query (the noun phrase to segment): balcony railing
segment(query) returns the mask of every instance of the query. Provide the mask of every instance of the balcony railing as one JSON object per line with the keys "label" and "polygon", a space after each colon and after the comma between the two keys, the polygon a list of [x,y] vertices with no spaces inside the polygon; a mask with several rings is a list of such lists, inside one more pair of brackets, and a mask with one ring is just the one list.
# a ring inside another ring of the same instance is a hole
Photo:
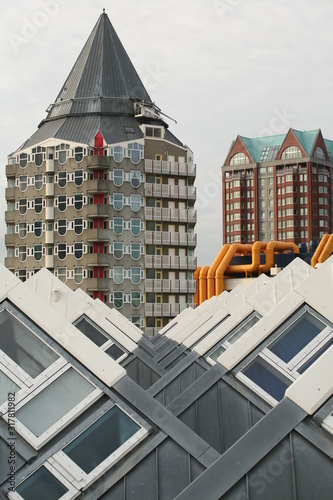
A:
{"label": "balcony railing", "polygon": [[189,176],[196,177],[196,168],[195,164],[191,163],[182,163],[162,161],[152,160],[145,160],[145,172],[148,173],[161,174],[179,176]]}
{"label": "balcony railing", "polygon": [[183,233],[175,232],[177,233],[167,232],[161,232],[145,231],[145,244],[161,245],[178,246],[183,246],[196,247],[197,241],[197,235],[194,233]]}
{"label": "balcony railing", "polygon": [[197,214],[195,210],[191,209],[177,209],[161,208],[157,208],[145,207],[145,219],[153,221],[178,222],[182,222],[195,224],[197,220]]}
{"label": "balcony railing", "polygon": [[196,293],[196,280],[169,280],[165,279],[161,280],[150,279],[146,279],[145,284],[145,291],[155,293],[183,293],[192,294]]}
{"label": "balcony railing", "polygon": [[197,257],[165,256],[149,255],[145,257],[145,264],[146,268],[165,269],[182,269],[195,270],[197,267]]}
{"label": "balcony railing", "polygon": [[145,185],[145,195],[149,197],[154,197],[176,199],[183,199],[196,200],[196,188],[193,186],[178,186],[163,184],[149,184],[151,183]]}
{"label": "balcony railing", "polygon": [[153,303],[155,304],[145,304],[145,315],[149,317],[175,317],[181,312],[188,307],[192,307],[194,304],[171,304],[167,303],[159,304]]}

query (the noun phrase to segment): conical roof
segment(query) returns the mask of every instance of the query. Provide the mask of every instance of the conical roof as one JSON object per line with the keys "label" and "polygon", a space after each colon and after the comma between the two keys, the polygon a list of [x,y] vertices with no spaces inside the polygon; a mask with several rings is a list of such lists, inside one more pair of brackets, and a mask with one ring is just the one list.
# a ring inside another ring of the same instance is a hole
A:
{"label": "conical roof", "polygon": [[99,18],[94,28],[55,101],[50,107],[46,121],[55,118],[66,116],[89,113],[98,113],[133,114],[133,99],[151,103],[151,99],[135,69],[107,15],[104,11]]}

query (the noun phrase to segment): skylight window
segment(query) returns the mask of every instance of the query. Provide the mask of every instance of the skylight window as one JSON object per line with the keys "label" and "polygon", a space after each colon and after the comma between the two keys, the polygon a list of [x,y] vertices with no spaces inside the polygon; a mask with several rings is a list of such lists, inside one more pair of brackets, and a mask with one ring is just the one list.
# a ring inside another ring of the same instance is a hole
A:
{"label": "skylight window", "polygon": [[19,367],[31,377],[34,378],[41,374],[47,368],[59,358],[54,352],[35,335],[10,313],[4,309],[0,314],[0,355],[4,360],[9,359],[14,365]]}
{"label": "skylight window", "polygon": [[261,347],[255,358],[238,371],[236,376],[270,403],[274,405],[283,398],[286,388],[311,366],[333,343],[333,328],[330,323],[306,305],[294,314],[283,324],[279,326],[267,340],[265,346]]}
{"label": "skylight window", "polygon": [[72,367],[68,365],[58,372],[46,383],[38,388],[26,398],[21,401],[16,407],[16,428],[31,445],[38,449],[81,413],[101,395],[101,391],[98,389]]}
{"label": "skylight window", "polygon": [[127,355],[126,351],[121,347],[114,342],[108,335],[91,320],[87,316],[83,316],[77,320],[73,325],[77,328],[86,336],[99,347],[100,347],[114,360],[118,362],[122,361]]}
{"label": "skylight window", "polygon": [[148,434],[147,430],[143,428],[120,408],[114,405],[80,434],[61,451],[57,452],[53,457],[55,468],[61,470],[68,479],[75,478],[73,482],[74,486],[81,487],[89,484],[115,464],[121,458],[135,446]]}

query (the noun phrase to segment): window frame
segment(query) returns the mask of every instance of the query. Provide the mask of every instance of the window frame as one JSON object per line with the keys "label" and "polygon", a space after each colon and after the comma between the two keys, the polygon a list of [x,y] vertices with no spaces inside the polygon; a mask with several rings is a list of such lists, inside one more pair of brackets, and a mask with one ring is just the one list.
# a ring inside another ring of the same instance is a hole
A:
{"label": "window frame", "polygon": [[[54,382],[60,378],[64,373],[71,369],[75,370],[79,375],[95,388],[92,392],[65,414],[38,437],[21,422],[17,416],[15,419],[15,428],[20,435],[33,447],[38,450],[44,446],[49,441],[66,427],[70,423],[80,415],[101,397],[103,392],[85,376],[72,365],[66,361],[66,365],[61,368],[55,373],[37,387],[28,393],[22,393],[19,402],[16,398],[16,404],[15,409],[16,413],[39,394]],[[8,424],[8,412],[1,416]]]}

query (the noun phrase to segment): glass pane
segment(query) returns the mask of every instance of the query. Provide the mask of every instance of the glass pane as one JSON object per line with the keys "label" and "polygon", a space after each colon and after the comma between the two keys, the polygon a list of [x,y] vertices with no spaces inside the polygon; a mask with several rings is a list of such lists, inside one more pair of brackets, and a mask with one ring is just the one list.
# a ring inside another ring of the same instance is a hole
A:
{"label": "glass pane", "polygon": [[46,500],[57,500],[67,493],[69,490],[56,478],[43,466],[39,469],[20,485],[17,487],[16,492],[22,496],[26,500]]}
{"label": "glass pane", "polygon": [[37,437],[41,435],[62,418],[92,392],[96,388],[77,372],[74,369],[70,368],[19,410],[16,413],[16,418]]}
{"label": "glass pane", "polygon": [[211,360],[217,361],[218,357],[226,350],[224,347],[221,346],[217,349],[209,356]]}
{"label": "glass pane", "polygon": [[41,373],[49,366],[58,359],[58,356],[44,344],[30,331],[10,314],[6,311],[0,312],[0,349],[33,378],[37,377]]}
{"label": "glass pane", "polygon": [[243,374],[245,375],[262,389],[269,394],[276,400],[279,401],[283,399],[286,389],[293,382],[286,377],[285,377],[277,370],[261,358],[258,357],[247,367],[243,370]]}
{"label": "glass pane", "polygon": [[79,466],[82,470],[88,474],[93,470],[137,432],[140,428],[132,419],[115,406],[79,436],[69,445],[63,449],[63,452]]}
{"label": "glass pane", "polygon": [[0,405],[1,405],[8,400],[8,397],[10,393],[15,393],[19,391],[20,387],[15,383],[6,375],[2,372],[0,370]]}
{"label": "glass pane", "polygon": [[255,316],[252,318],[246,323],[238,330],[234,333],[227,339],[229,343],[233,344],[234,343],[253,326],[259,321],[259,318]]}
{"label": "glass pane", "polygon": [[268,349],[281,359],[287,363],[293,358],[324,329],[326,325],[324,324],[311,314],[307,312],[301,316],[290,328],[268,347]]}
{"label": "glass pane", "polygon": [[115,344],[114,344],[108,348],[105,352],[114,360],[116,360],[121,357],[124,353],[124,351],[119,347]]}
{"label": "glass pane", "polygon": [[84,318],[83,318],[73,325],[77,328],[86,336],[99,347],[104,344],[107,340],[107,339],[100,331]]}

